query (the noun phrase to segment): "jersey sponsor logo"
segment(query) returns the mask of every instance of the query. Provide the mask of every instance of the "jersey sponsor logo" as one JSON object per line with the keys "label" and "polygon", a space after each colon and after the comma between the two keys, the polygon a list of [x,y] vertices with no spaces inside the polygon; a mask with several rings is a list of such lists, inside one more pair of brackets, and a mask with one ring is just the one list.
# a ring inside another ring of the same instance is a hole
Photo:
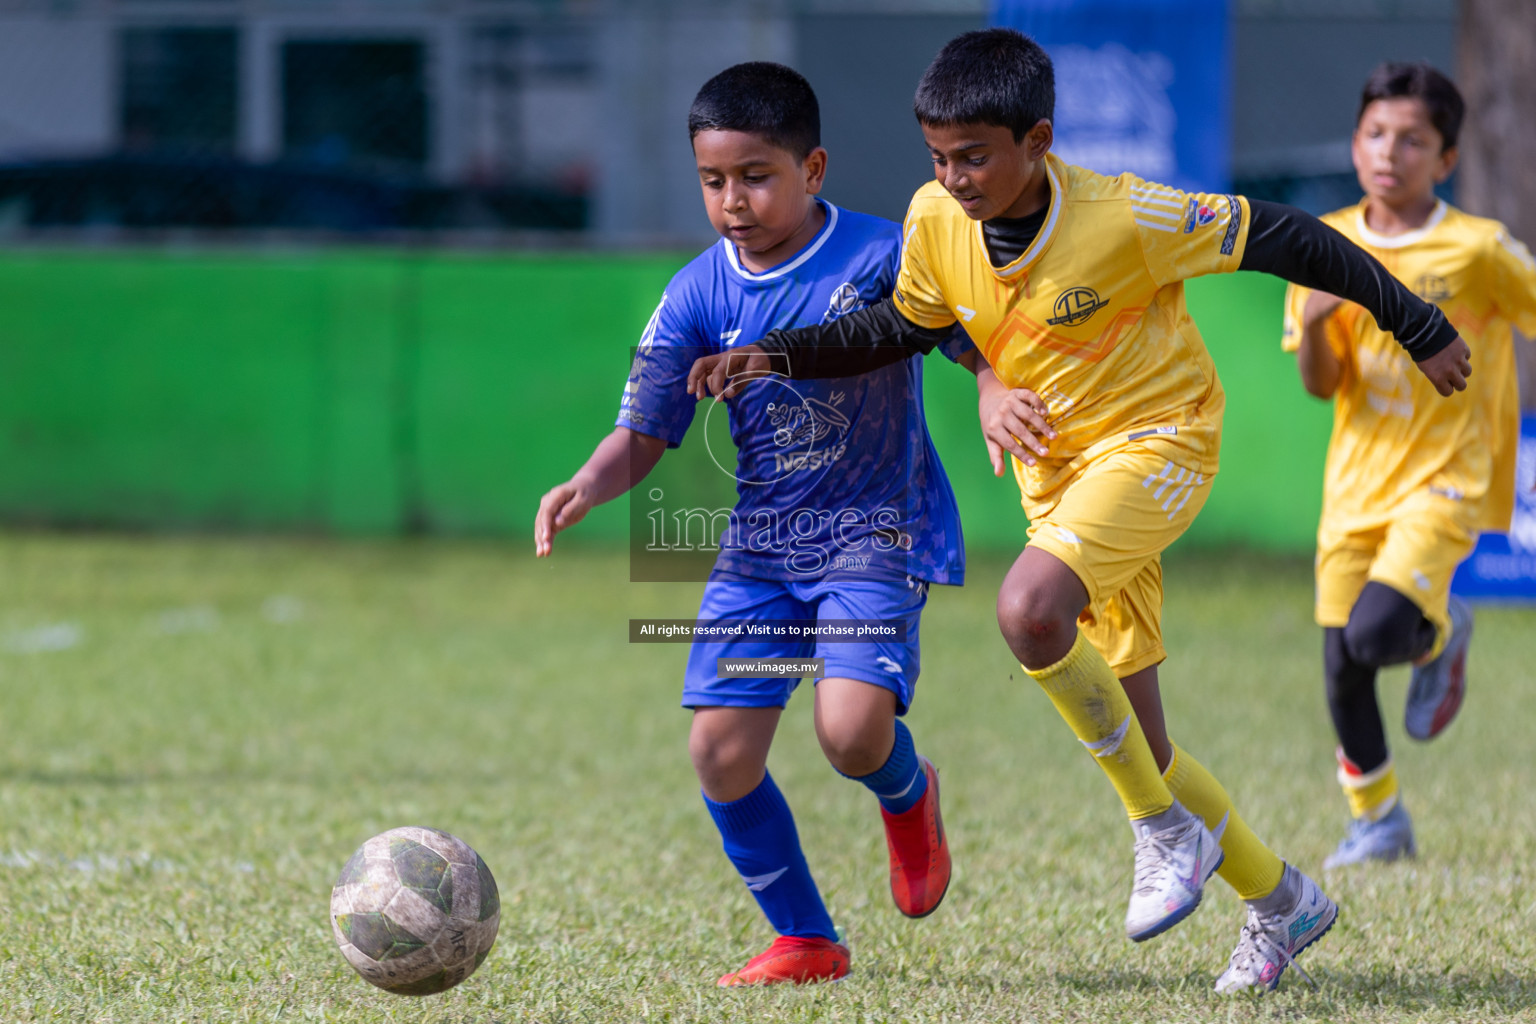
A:
{"label": "jersey sponsor logo", "polygon": [[1229,218],[1227,229],[1223,237],[1220,251],[1222,255],[1232,255],[1235,250],[1235,246],[1239,230],[1241,226],[1241,205],[1236,195],[1227,195],[1226,199],[1228,204]]}
{"label": "jersey sponsor logo", "polygon": [[1443,302],[1451,298],[1451,292],[1448,282],[1442,277],[1432,274],[1423,274],[1418,277],[1414,283],[1413,288],[1414,293],[1425,302],[1436,303]]}
{"label": "jersey sponsor logo", "polygon": [[850,419],[839,408],[847,394],[840,391],[832,394],[829,402],[809,397],[798,403],[768,403],[767,410],[769,420],[775,428],[774,441],[780,448],[798,444],[815,444],[835,434],[840,438],[845,437],[851,425]]}
{"label": "jersey sponsor logo", "polygon": [[822,323],[829,323],[860,308],[863,304],[860,299],[857,289],[851,282],[843,282],[833,293],[829,302],[829,306],[822,319]]}
{"label": "jersey sponsor logo", "polygon": [[957,304],[955,308],[957,312],[961,314],[962,321],[968,323],[976,316],[976,310],[970,308],[963,305]]}
{"label": "jersey sponsor logo", "polygon": [[[775,473],[780,476],[795,472],[820,470],[839,461],[847,452],[846,436],[851,426],[850,418],[838,408],[846,398],[846,392],[839,391],[832,394],[829,401],[808,397],[799,403],[771,403],[766,407],[770,423],[775,428],[774,443],[781,448],[804,445],[807,450],[793,453],[786,452],[774,453]],[[835,443],[824,446],[829,440]]]}
{"label": "jersey sponsor logo", "polygon": [[1083,286],[1066,289],[1056,299],[1052,310],[1057,314],[1046,322],[1052,326],[1076,326],[1087,321],[1098,311],[1108,305],[1107,300],[1103,300],[1094,289]]}
{"label": "jersey sponsor logo", "polygon": [[1212,208],[1201,203],[1197,198],[1191,197],[1186,205],[1183,232],[1187,234],[1193,232],[1196,227],[1203,227],[1215,221],[1218,215]]}

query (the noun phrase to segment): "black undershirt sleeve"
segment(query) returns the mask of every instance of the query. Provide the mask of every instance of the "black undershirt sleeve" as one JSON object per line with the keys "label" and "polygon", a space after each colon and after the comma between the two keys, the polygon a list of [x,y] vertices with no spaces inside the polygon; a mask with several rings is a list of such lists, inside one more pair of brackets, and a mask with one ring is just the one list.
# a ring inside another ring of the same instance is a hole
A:
{"label": "black undershirt sleeve", "polygon": [[915,354],[926,354],[952,337],[953,325],[929,329],[914,324],[898,311],[893,300],[887,299],[855,311],[829,323],[771,331],[755,344],[775,358],[771,360],[774,370],[794,379],[811,379],[855,376],[905,359]]}
{"label": "black undershirt sleeve", "polygon": [[1371,313],[1380,328],[1391,333],[1416,363],[1437,354],[1459,336],[1439,308],[1418,298],[1365,251],[1313,216],[1285,205],[1250,199],[1251,223],[1240,269],[1266,272],[1307,288],[1324,291],[1361,305]]}

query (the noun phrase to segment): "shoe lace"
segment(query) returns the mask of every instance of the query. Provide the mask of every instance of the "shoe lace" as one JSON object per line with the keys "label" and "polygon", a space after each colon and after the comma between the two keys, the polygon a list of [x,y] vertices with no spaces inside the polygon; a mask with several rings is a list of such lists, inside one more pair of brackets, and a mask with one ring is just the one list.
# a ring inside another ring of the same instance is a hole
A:
{"label": "shoe lace", "polygon": [[1164,888],[1163,880],[1172,868],[1174,853],[1173,847],[1166,837],[1171,837],[1172,829],[1159,832],[1150,832],[1137,839],[1134,848],[1134,866],[1133,889],[1136,894],[1146,894],[1159,892]]}
{"label": "shoe lace", "polygon": [[1271,934],[1280,930],[1284,924],[1281,915],[1266,916],[1250,910],[1247,921],[1241,931],[1239,943],[1232,955],[1229,970],[1238,971],[1248,977],[1258,978],[1261,964],[1278,960],[1294,970],[1316,990],[1319,986],[1283,946],[1271,938]]}

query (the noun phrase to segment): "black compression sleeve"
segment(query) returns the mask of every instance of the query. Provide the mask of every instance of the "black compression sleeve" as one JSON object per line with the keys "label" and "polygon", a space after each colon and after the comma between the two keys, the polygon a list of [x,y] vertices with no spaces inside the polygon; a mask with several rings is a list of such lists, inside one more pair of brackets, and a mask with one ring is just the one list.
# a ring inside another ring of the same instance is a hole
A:
{"label": "black compression sleeve", "polygon": [[1365,307],[1383,330],[1389,331],[1416,362],[1438,353],[1459,335],[1437,307],[1418,298],[1365,251],[1311,215],[1285,205],[1250,199],[1251,220],[1247,243],[1239,268],[1270,273],[1307,288],[1325,291]]}
{"label": "black compression sleeve", "polygon": [[920,353],[926,354],[951,337],[953,327],[925,328],[914,324],[897,310],[893,301],[887,299],[830,322],[793,329],[771,331],[756,344],[766,352],[784,357],[771,360],[775,369],[794,379],[808,379],[852,376],[871,371]]}

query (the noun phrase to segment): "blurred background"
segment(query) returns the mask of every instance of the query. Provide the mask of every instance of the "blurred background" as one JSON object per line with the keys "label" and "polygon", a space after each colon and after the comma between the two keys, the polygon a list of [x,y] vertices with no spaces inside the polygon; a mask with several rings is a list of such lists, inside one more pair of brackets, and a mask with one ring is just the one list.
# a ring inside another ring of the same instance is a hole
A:
{"label": "blurred background", "polygon": [[[724,0],[0,0],[0,522],[21,526],[310,531],[341,534],[478,533],[526,539],[539,493],[570,474],[612,424],[630,350],[671,273],[711,240],[684,125],[689,100],[709,75],[744,59],[780,60],[804,72],[820,94],[832,201],[896,219],[930,170],[909,105],[920,71],[948,37],[989,23],[1019,26],[1045,43],[1059,67],[1058,148],[1069,161],[1207,190],[1235,190],[1324,212],[1358,199],[1347,146],[1364,77],[1382,59],[1426,59],[1456,76],[1471,105],[1460,169],[1445,194],[1536,239],[1536,4],[1519,0]],[[1279,349],[1279,283],[1240,276],[1191,285],[1191,298],[1231,393],[1224,479],[1191,540],[1306,552],[1312,544],[1329,410],[1304,397]],[[929,403],[975,541],[1012,544],[1020,529],[1015,499],[979,480],[972,400],[958,376],[939,372]],[[624,537],[624,515],[600,513],[582,531],[594,539]],[[1521,346],[1526,405],[1536,404],[1528,346]],[[1521,469],[1536,487],[1536,447]]]}

